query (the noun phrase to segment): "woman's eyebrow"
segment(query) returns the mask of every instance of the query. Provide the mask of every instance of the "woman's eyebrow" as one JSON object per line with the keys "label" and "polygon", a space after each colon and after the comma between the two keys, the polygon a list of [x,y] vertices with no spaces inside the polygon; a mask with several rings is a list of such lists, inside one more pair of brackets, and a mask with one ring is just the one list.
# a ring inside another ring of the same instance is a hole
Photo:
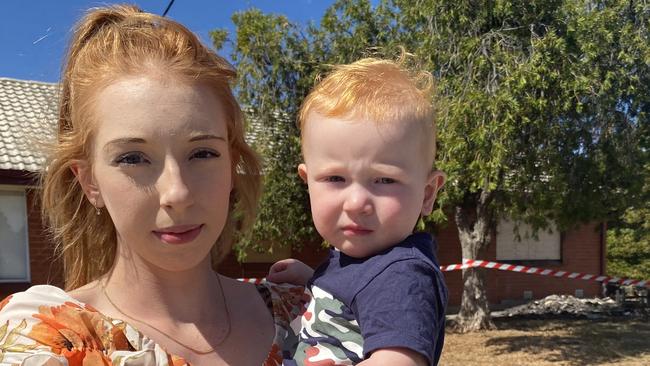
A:
{"label": "woman's eyebrow", "polygon": [[212,140],[216,139],[217,140],[221,140],[225,142],[227,142],[227,140],[223,137],[215,135],[209,134],[202,134],[191,137],[189,140],[191,142],[206,140]]}
{"label": "woman's eyebrow", "polygon": [[[124,137],[122,138],[118,138],[111,140],[105,144],[104,149],[108,149],[113,145],[138,144],[144,144],[147,142],[145,139],[136,137]],[[192,137],[188,140],[191,142],[207,140],[221,140],[227,142],[225,138],[220,136],[209,134],[200,134]]]}
{"label": "woman's eyebrow", "polygon": [[146,143],[146,140],[142,138],[132,137],[124,137],[122,138],[118,138],[111,140],[104,145],[104,150],[108,149],[113,145],[136,144],[142,144]]}

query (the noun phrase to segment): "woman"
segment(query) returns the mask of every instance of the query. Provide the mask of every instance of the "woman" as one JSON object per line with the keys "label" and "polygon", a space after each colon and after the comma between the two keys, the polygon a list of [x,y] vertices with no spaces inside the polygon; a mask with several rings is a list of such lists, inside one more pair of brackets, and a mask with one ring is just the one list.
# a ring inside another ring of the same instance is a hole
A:
{"label": "woman", "polygon": [[57,141],[42,177],[43,213],[65,262],[66,291],[50,286],[36,286],[0,301],[0,364],[45,365],[271,365],[280,360],[282,351],[290,352],[295,338],[288,325],[303,307],[302,288],[265,285],[257,287],[216,275],[215,266],[229,250],[235,229],[244,229],[251,223],[259,192],[259,162],[245,142],[241,111],[229,87],[236,74],[227,62],[201,44],[194,34],[178,23],[128,6],[115,6],[91,10],[75,28],[63,76]]}

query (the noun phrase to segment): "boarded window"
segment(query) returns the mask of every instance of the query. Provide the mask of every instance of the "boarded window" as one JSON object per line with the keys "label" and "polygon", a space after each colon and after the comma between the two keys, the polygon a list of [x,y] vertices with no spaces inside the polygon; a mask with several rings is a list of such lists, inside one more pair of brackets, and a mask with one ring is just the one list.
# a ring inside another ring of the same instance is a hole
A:
{"label": "boarded window", "polygon": [[0,187],[0,282],[30,282],[27,214],[25,190],[21,187]]}
{"label": "boarded window", "polygon": [[514,222],[505,219],[500,221],[497,227],[496,250],[497,260],[561,260],[561,237],[560,233],[557,229],[551,228],[551,230],[539,230],[537,234],[537,240],[532,235],[532,228],[526,224],[520,223],[519,228],[519,233],[521,241],[518,240],[514,231]]}

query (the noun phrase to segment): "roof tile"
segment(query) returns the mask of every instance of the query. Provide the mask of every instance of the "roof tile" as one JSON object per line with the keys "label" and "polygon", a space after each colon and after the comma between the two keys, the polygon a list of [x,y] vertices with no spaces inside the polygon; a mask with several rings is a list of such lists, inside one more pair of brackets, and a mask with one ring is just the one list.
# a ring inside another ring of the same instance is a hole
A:
{"label": "roof tile", "polygon": [[[0,77],[0,169],[13,170],[25,170],[36,172],[41,170],[45,161],[45,155],[38,147],[39,143],[51,142],[55,138],[58,114],[59,84],[21,80]],[[284,113],[274,113],[271,121],[264,123],[255,117],[252,109],[244,107],[244,112],[248,118],[249,125],[246,135],[247,142],[253,145],[274,145],[272,139],[268,139],[269,135],[284,134],[283,126],[290,120]]]}
{"label": "roof tile", "polygon": [[45,159],[43,152],[38,149],[36,142],[42,142],[51,141],[56,124],[59,87],[58,84],[33,81],[29,81],[6,78],[0,78],[0,169],[37,171],[41,169]]}

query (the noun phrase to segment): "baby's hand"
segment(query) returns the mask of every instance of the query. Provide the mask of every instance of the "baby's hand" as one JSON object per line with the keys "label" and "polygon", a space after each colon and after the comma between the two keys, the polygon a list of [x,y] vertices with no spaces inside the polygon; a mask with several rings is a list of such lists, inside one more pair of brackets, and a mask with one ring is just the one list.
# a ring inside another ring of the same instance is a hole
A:
{"label": "baby's hand", "polygon": [[288,259],[280,260],[272,265],[266,278],[268,281],[278,283],[287,283],[304,286],[314,273],[313,269],[302,262],[295,259],[290,258]]}

